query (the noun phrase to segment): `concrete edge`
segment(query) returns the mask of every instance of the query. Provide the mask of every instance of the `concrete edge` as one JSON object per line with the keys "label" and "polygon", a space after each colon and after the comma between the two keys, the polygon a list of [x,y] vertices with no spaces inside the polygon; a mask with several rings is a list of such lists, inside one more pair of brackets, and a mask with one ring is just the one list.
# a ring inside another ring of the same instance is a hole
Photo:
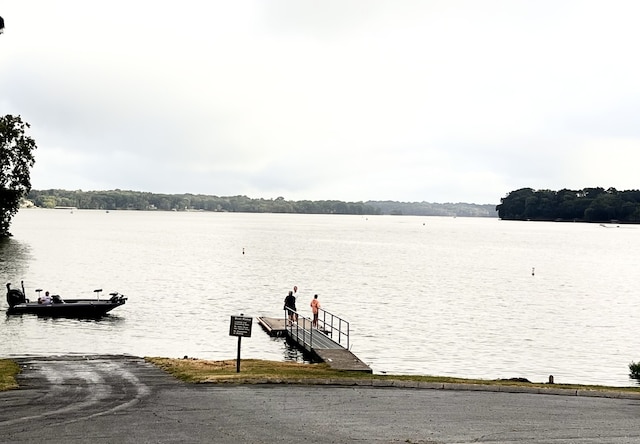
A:
{"label": "concrete edge", "polygon": [[404,389],[434,390],[469,391],[498,392],[505,393],[523,393],[544,395],[590,397],[621,399],[640,400],[640,392],[633,392],[606,390],[581,389],[526,386],[508,385],[472,384],[459,383],[431,382],[396,380],[362,379],[344,379],[328,378],[306,379],[240,379],[231,380],[205,381],[200,384],[241,385],[305,385],[310,386],[317,385],[326,386],[387,388]]}

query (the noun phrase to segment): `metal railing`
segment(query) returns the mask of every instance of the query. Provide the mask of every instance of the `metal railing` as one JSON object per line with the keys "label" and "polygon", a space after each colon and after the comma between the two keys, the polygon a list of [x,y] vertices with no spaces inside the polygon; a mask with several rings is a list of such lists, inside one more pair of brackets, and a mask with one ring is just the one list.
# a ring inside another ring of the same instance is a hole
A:
{"label": "metal railing", "polygon": [[[319,309],[318,321],[318,325],[314,326],[312,319],[302,316],[296,311],[285,309],[285,321],[286,329],[290,332],[290,336],[302,340],[302,344],[309,344],[309,348],[314,348],[314,331],[316,342],[324,337],[328,337],[334,342],[349,350],[349,322],[323,309]],[[293,321],[289,318],[292,314]]]}
{"label": "metal railing", "polygon": [[[349,350],[349,322],[341,318],[340,317],[322,309],[319,309],[318,325],[322,324],[322,331],[330,337],[336,342]],[[343,345],[343,340],[347,344]]]}

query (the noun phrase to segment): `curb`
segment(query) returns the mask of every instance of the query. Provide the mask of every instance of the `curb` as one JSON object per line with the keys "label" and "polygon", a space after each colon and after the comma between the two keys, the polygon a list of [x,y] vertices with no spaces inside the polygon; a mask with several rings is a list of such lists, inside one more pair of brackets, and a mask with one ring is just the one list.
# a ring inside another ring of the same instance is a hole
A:
{"label": "curb", "polygon": [[260,385],[266,384],[315,385],[353,387],[395,388],[408,389],[435,390],[468,391],[499,392],[504,393],[523,393],[545,395],[590,397],[640,400],[640,392],[634,392],[606,390],[571,389],[548,387],[531,387],[515,385],[500,385],[453,383],[427,382],[396,380],[359,379],[322,379],[300,379],[294,380],[272,379],[262,379],[258,380],[246,379],[207,381],[201,382],[201,384],[226,384],[249,385],[253,384]]}

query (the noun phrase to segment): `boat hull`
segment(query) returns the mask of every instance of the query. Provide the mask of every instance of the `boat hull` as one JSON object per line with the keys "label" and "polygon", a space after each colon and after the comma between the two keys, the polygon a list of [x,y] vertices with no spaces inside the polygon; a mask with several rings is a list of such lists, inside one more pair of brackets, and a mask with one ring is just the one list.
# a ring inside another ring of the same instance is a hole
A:
{"label": "boat hull", "polygon": [[30,302],[14,305],[7,310],[7,315],[24,314],[34,314],[39,316],[54,317],[93,318],[102,317],[112,310],[124,304],[126,300],[124,299],[113,301],[107,300],[103,301],[97,300],[67,300],[62,303],[46,304],[30,303]]}
{"label": "boat hull", "polygon": [[62,303],[44,304],[33,303],[29,302],[15,305],[6,310],[8,315],[23,314],[34,314],[39,316],[54,317],[93,318],[102,317],[112,310],[124,304],[124,299],[115,301],[87,300],[80,299],[76,300],[66,300]]}
{"label": "boat hull", "polygon": [[6,283],[7,295],[6,297],[9,307],[6,315],[34,314],[39,316],[52,317],[97,318],[105,315],[112,310],[126,303],[127,298],[123,295],[116,292],[110,294],[111,297],[107,299],[101,299],[99,296],[102,289],[93,290],[98,296],[94,299],[63,299],[58,295],[49,295],[49,292],[45,292],[45,297],[40,296],[41,289],[35,290],[38,294],[38,302],[33,302],[26,298],[24,288],[24,284],[22,282],[22,289],[12,288],[10,283]]}

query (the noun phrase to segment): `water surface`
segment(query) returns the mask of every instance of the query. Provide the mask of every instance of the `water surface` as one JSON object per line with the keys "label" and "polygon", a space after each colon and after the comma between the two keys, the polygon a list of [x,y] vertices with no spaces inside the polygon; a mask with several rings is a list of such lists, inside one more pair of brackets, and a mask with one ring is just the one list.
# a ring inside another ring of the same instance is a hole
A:
{"label": "water surface", "polygon": [[[2,315],[0,319],[0,355],[11,356],[74,353],[127,353],[140,356],[191,356],[209,359],[234,359],[237,339],[229,336],[230,315],[280,317],[286,291],[298,285],[298,309],[310,316],[310,301],[316,292],[324,308],[350,321],[352,351],[377,372],[444,375],[478,378],[524,377],[534,381],[546,381],[551,373],[557,382],[617,385],[634,385],[628,377],[628,363],[640,360],[636,327],[640,306],[635,292],[638,282],[640,238],[637,226],[499,221],[495,219],[468,218],[160,212],[21,209],[11,226],[14,237],[0,244],[0,280],[18,285],[23,278],[29,298],[38,287],[66,297],[94,296],[93,289],[123,292],[130,300],[102,321],[85,321]],[[253,335],[242,342],[242,358],[298,359],[281,339],[271,339],[254,323]],[[2,297],[0,310],[6,310],[6,301]]]}

